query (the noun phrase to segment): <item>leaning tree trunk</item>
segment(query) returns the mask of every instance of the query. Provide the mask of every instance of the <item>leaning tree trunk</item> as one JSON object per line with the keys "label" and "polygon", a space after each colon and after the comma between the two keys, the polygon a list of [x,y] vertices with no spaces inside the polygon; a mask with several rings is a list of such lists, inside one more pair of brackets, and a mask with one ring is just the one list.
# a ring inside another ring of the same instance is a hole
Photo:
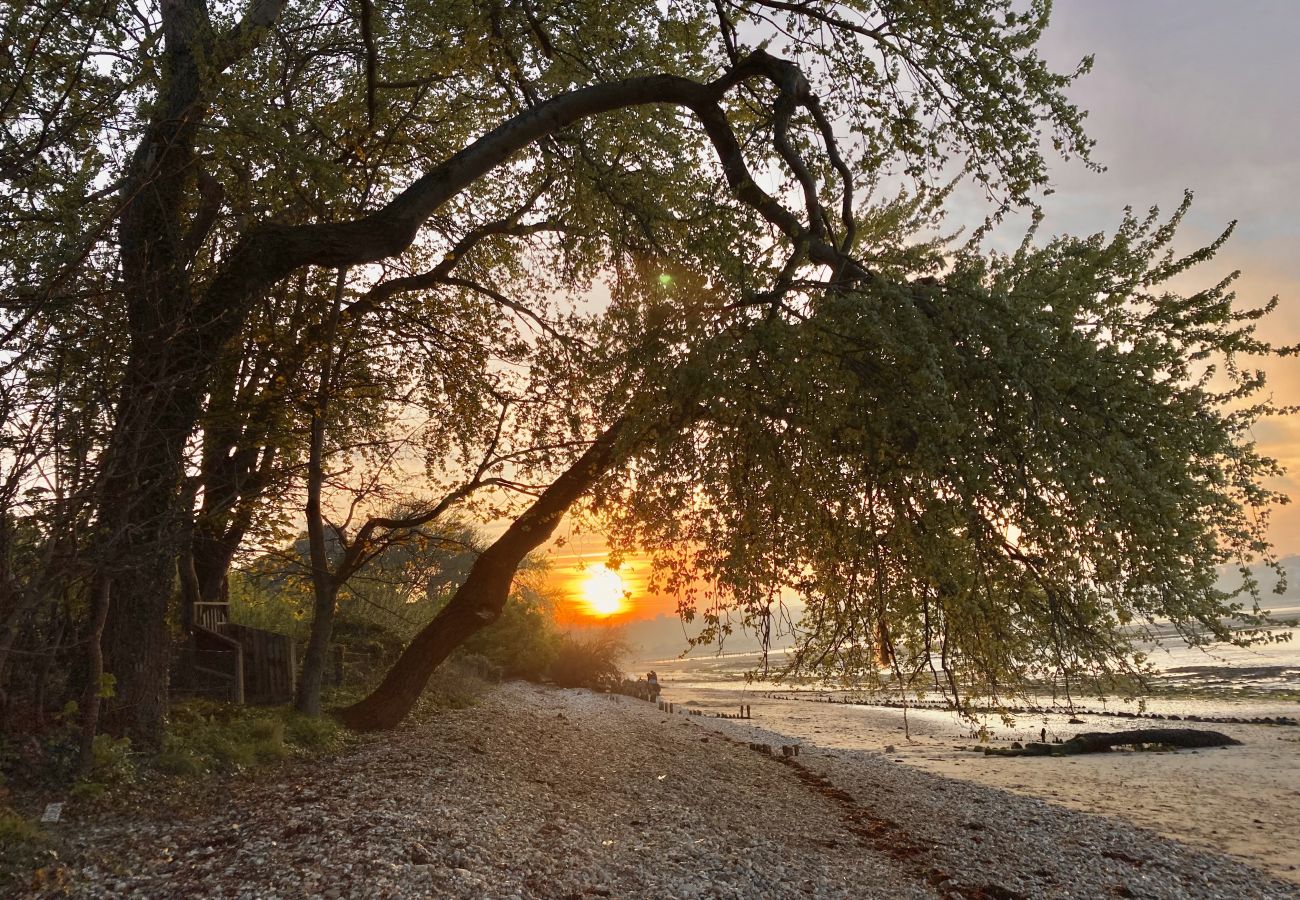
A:
{"label": "leaning tree trunk", "polygon": [[461,643],[498,618],[507,601],[516,570],[526,556],[549,539],[564,514],[616,461],[618,440],[625,423],[620,418],[518,518],[504,534],[479,556],[463,585],[455,593],[446,607],[418,634],[394,664],[379,687],[358,703],[338,711],[337,716],[347,726],[360,732],[393,728],[410,712],[437,666]]}

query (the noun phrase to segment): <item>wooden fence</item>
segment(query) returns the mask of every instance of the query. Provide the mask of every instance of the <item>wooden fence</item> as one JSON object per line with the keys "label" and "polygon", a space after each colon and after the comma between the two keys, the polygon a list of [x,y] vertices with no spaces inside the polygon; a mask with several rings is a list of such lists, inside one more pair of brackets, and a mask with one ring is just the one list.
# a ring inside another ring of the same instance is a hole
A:
{"label": "wooden fence", "polygon": [[236,703],[245,703],[244,676],[244,655],[242,646],[237,640],[202,626],[196,626],[180,651],[171,680],[172,693],[178,695],[199,696]]}
{"label": "wooden fence", "polygon": [[219,626],[220,633],[238,642],[242,649],[244,694],[245,702],[253,704],[276,704],[289,702],[293,699],[297,664],[294,644],[290,636],[227,622]]}
{"label": "wooden fence", "polygon": [[196,604],[196,623],[189,638],[181,649],[172,679],[173,694],[203,696],[232,702],[270,705],[290,702],[294,696],[297,666],[294,642],[289,636],[226,621],[225,604]]}

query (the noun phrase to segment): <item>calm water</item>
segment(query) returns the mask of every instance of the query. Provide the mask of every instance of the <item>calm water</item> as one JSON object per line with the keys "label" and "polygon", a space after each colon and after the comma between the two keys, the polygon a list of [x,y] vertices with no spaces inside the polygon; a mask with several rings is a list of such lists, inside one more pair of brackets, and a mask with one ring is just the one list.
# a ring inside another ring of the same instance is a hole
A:
{"label": "calm water", "polygon": [[[1160,673],[1152,683],[1152,694],[1141,700],[1075,696],[1075,705],[1090,710],[1188,716],[1252,718],[1270,716],[1300,717],[1300,628],[1283,628],[1274,633],[1292,635],[1289,641],[1246,649],[1226,645],[1194,650],[1174,638],[1164,639],[1165,646],[1144,646]],[[897,694],[866,695],[863,691],[827,686],[814,682],[787,683],[758,679],[746,683],[745,674],[759,668],[762,658],[756,653],[711,654],[699,649],[693,657],[637,663],[637,669],[655,668],[664,686],[666,699],[709,712],[733,712],[746,701],[762,708],[764,719],[774,715],[784,721],[767,723],[785,733],[814,718],[830,726],[830,718],[855,717],[856,700],[867,704],[880,699],[897,699]],[[993,715],[980,721],[1007,739],[1033,736],[1045,724],[1053,734],[1068,736],[1079,728],[1068,726],[1069,711],[1063,698],[1037,697],[1034,705],[1057,708],[1052,715],[1021,713],[1010,727]],[[950,712],[911,708],[909,719],[927,731],[957,734],[975,727]],[[1300,605],[1275,608],[1275,619],[1300,618]],[[783,651],[774,651],[770,659],[775,669],[783,659]],[[1086,730],[1096,730],[1099,720],[1091,717]],[[884,714],[902,716],[898,709]]]}

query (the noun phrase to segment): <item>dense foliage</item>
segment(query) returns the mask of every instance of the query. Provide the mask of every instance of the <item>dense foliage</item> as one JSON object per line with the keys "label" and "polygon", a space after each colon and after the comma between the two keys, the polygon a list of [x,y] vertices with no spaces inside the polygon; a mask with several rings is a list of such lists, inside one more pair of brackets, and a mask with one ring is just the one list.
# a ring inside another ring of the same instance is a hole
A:
{"label": "dense foliage", "polygon": [[[1007,259],[942,244],[935,230],[947,186],[962,176],[986,193],[992,220],[1047,188],[1049,155],[1088,161],[1091,144],[1065,90],[1091,63],[1057,74],[1036,51],[1051,5],[1000,0],[673,0],[395,2],[391,0],[34,0],[0,13],[0,441],[0,683],[8,687],[6,713],[40,724],[68,699],[80,700],[83,760],[90,759],[103,701],[111,730],[160,747],[173,644],[196,632],[195,611],[225,605],[240,548],[279,545],[307,519],[312,626],[300,707],[313,712],[339,597],[452,513],[510,520],[372,696],[340,714],[354,728],[388,727],[403,717],[438,662],[504,614],[516,570],[568,514],[581,510],[661,557],[668,586],[710,585],[699,605],[716,631],[732,609],[764,629],[788,591],[803,597],[801,667],[865,675],[880,662],[986,683],[1131,666],[1128,625],[1169,618],[1194,637],[1224,637],[1213,565],[1266,553],[1261,515],[1277,498],[1259,485],[1276,467],[1252,449],[1248,425],[1270,410],[1244,357],[1268,353],[1223,284],[1184,299],[1159,287],[1191,261],[1164,257],[1176,222],[1124,220],[1114,238],[1031,240]],[[15,650],[42,662],[15,667]]]}
{"label": "dense foliage", "polygon": [[639,457],[612,504],[628,543],[683,551],[658,553],[661,580],[684,587],[702,571],[711,575],[706,639],[729,626],[728,610],[762,633],[771,628],[790,592],[804,601],[793,669],[838,675],[857,683],[885,674],[961,692],[1144,669],[1137,645],[1157,622],[1170,623],[1192,644],[1267,638],[1252,581],[1240,597],[1219,590],[1220,565],[1267,557],[1267,507],[1286,499],[1258,484],[1281,470],[1255,449],[1248,426],[1266,407],[1250,405],[1262,375],[1241,367],[1242,358],[1272,352],[1253,332],[1265,309],[1236,311],[1226,283],[1185,298],[1162,285],[1213,251],[1177,258],[1166,251],[1186,205],[1170,220],[1126,218],[1112,238],[1061,238],[1036,247],[1031,237],[1011,258],[954,254],[942,276],[903,286],[886,282],[807,296],[764,318],[712,359],[707,406],[687,435],[670,435]]}

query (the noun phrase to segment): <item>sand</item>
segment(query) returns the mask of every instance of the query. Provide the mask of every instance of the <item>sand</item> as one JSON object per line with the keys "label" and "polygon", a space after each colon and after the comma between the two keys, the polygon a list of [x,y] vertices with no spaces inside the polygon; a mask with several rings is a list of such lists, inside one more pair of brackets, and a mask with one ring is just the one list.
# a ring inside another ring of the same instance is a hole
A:
{"label": "sand", "polygon": [[892,745],[891,758],[926,771],[1036,797],[1061,806],[1120,819],[1196,845],[1225,853],[1300,884],[1300,727],[1224,724],[1166,723],[1083,715],[1084,725],[1069,726],[1065,716],[1022,716],[1013,728],[998,728],[992,746],[1007,746],[1011,740],[1038,740],[1040,726],[1063,738],[1080,731],[1113,731],[1161,725],[1210,728],[1242,741],[1241,747],[1159,753],[1118,752],[1059,758],[1004,758],[958,749],[979,747],[967,728],[951,714],[913,710],[909,716],[911,739],[904,736],[900,710],[767,698],[764,694],[739,690],[690,688],[667,682],[664,696],[690,709],[733,712],[742,702],[751,705],[752,721],[730,723],[734,729],[765,728],[821,747],[879,751]]}

